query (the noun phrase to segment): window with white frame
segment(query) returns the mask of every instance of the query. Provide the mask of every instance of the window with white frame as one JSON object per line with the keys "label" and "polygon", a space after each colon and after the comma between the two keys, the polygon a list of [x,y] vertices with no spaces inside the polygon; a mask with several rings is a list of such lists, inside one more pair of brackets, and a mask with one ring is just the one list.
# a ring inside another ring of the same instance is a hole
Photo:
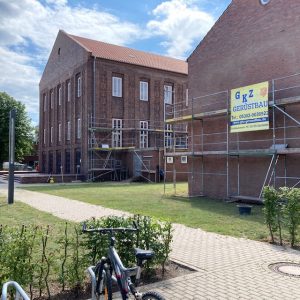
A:
{"label": "window with white frame", "polygon": [[61,142],[61,131],[62,125],[60,122],[58,125],[58,141]]}
{"label": "window with white frame", "polygon": [[43,143],[46,144],[46,129],[44,129],[43,132]]}
{"label": "window with white frame", "polygon": [[148,82],[146,81],[140,81],[140,100],[144,101],[148,101]]}
{"label": "window with white frame", "polygon": [[50,131],[50,142],[52,145],[53,141],[53,126],[51,126]]}
{"label": "window with white frame", "polygon": [[183,164],[187,164],[187,156],[181,156],[181,163]]}
{"label": "window with white frame", "polygon": [[71,122],[69,121],[67,121],[67,140],[69,141],[71,138]]}
{"label": "window with white frame", "polygon": [[77,97],[80,97],[82,92],[82,85],[81,76],[78,76],[77,81]]}
{"label": "window with white frame", "polygon": [[70,102],[71,100],[71,84],[70,80],[67,84],[67,101]]}
{"label": "window with white frame", "polygon": [[77,139],[80,139],[81,137],[81,120],[79,117],[77,120]]}
{"label": "window with white frame", "polygon": [[176,145],[175,145],[177,149],[187,149],[188,147],[188,139],[187,135],[180,135],[182,136],[177,136],[176,139]]}
{"label": "window with white frame", "polygon": [[50,94],[50,104],[52,110],[54,107],[54,94],[53,89]]}
{"label": "window with white frame", "polygon": [[58,105],[60,106],[61,105],[62,95],[62,90],[61,86],[59,86],[58,91]]}
{"label": "window with white frame", "polygon": [[43,111],[45,112],[47,109],[47,97],[45,94],[43,97]]}
{"label": "window with white frame", "polygon": [[171,124],[166,124],[165,127],[165,147],[167,148],[171,148],[173,145],[173,132],[172,128],[173,129]]}
{"label": "window with white frame", "polygon": [[122,119],[112,119],[112,126],[113,130],[112,135],[112,147],[122,147]]}
{"label": "window with white frame", "polygon": [[112,96],[117,97],[122,97],[122,79],[121,77],[117,77],[113,76],[112,79]]}
{"label": "window with white frame", "polygon": [[140,148],[148,148],[148,128],[149,124],[148,121],[140,121]]}
{"label": "window with white frame", "polygon": [[171,85],[164,85],[164,103],[167,104],[172,104],[173,102],[173,86]]}
{"label": "window with white frame", "polygon": [[167,157],[167,164],[173,164],[174,160],[173,157]]}

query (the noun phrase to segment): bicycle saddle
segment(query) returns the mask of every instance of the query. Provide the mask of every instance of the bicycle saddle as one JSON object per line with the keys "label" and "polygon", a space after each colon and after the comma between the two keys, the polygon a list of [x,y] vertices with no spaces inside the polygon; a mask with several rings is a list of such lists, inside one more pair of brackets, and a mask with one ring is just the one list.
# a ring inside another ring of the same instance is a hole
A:
{"label": "bicycle saddle", "polygon": [[148,260],[154,257],[154,252],[151,250],[144,250],[137,248],[135,248],[135,255],[138,260]]}

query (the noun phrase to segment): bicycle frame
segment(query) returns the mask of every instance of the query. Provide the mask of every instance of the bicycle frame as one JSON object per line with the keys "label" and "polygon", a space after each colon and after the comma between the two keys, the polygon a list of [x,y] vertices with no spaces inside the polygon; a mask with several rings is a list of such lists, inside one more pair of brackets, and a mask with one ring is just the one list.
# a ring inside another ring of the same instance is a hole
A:
{"label": "bicycle frame", "polygon": [[[130,276],[136,275],[137,282],[140,278],[141,270],[141,266],[139,265],[132,268],[125,268],[114,246],[115,243],[114,232],[124,232],[128,231],[135,232],[137,231],[137,227],[134,222],[135,228],[107,228],[91,229],[87,229],[85,224],[83,224],[83,232],[97,232],[101,234],[109,234],[110,244],[107,255],[107,257],[102,257],[100,261],[95,268],[91,267],[88,270],[91,276],[92,282],[92,299],[97,294],[101,294],[103,290],[103,283],[106,273],[110,270],[112,281],[116,282],[118,286],[123,300],[129,299],[128,298],[129,291],[134,296],[136,300],[142,299],[142,294],[137,291],[135,286],[132,282]],[[111,275],[114,271],[115,276]]]}
{"label": "bicycle frame", "polygon": [[108,258],[113,270],[114,270],[116,276],[116,280],[118,284],[122,297],[123,300],[126,300],[127,298],[128,293],[130,292],[138,299],[139,294],[136,290],[134,285],[131,280],[130,276],[137,275],[135,274],[140,274],[140,270],[139,272],[140,267],[129,268],[125,268],[114,246],[110,246],[108,252]]}

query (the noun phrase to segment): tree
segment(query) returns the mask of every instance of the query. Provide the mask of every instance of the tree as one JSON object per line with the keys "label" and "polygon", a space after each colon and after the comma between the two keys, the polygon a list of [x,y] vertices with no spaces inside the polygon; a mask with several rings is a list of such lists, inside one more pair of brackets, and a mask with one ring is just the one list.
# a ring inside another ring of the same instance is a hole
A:
{"label": "tree", "polygon": [[31,121],[27,115],[25,105],[15,99],[4,92],[0,92],[0,168],[2,168],[2,164],[4,161],[8,161],[9,155],[9,112],[14,108],[16,109],[15,130],[15,161],[19,161],[23,159],[24,155],[29,154],[32,149],[33,139],[33,135],[34,129],[31,124]]}

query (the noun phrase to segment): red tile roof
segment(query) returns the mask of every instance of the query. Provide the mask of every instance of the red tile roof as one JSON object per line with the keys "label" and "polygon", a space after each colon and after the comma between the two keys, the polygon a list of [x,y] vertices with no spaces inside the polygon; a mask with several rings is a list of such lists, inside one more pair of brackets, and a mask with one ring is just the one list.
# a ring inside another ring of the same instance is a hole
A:
{"label": "red tile roof", "polygon": [[78,43],[88,51],[92,53],[93,56],[105,59],[126,63],[147,67],[152,68],[174,72],[178,73],[187,74],[188,70],[187,66],[187,62],[181,60],[159,55],[145,52],[121,46],[119,46],[85,38],[72,35],[69,34],[67,35]]}

